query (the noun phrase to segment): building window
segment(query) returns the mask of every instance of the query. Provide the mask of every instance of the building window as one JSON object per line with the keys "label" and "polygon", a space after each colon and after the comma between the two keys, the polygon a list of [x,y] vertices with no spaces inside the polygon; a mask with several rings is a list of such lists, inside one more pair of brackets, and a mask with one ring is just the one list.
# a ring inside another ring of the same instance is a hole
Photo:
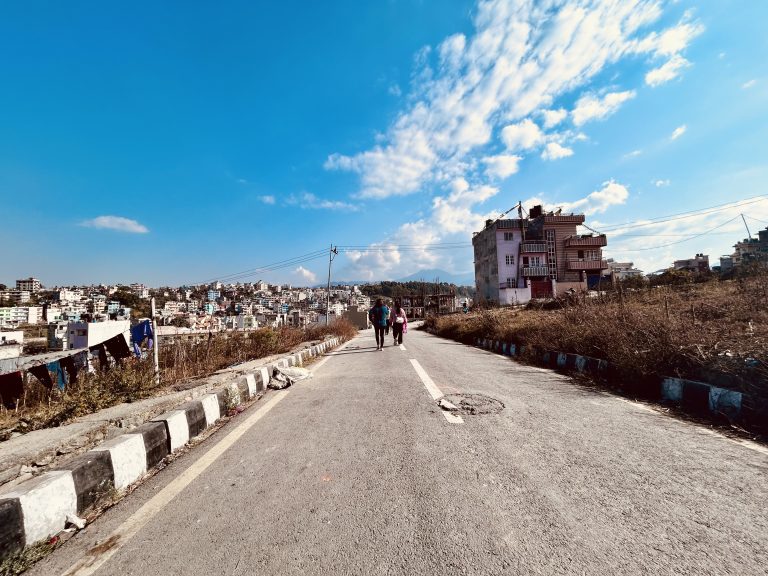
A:
{"label": "building window", "polygon": [[513,241],[514,239],[514,233],[512,232],[504,232],[504,241]]}
{"label": "building window", "polygon": [[547,253],[547,263],[549,267],[549,274],[551,278],[556,279],[557,275],[556,247],[555,242],[556,238],[555,231],[554,229],[545,230],[545,234]]}
{"label": "building window", "polygon": [[511,266],[514,265],[514,255],[510,254],[507,254],[505,258],[505,262],[507,266]]}

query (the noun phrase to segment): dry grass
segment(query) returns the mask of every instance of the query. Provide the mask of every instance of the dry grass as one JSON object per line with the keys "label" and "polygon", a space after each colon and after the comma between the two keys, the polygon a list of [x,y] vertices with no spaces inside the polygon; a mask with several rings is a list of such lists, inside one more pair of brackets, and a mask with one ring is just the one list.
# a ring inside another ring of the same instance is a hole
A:
{"label": "dry grass", "polygon": [[140,360],[132,358],[106,372],[81,375],[76,384],[69,385],[64,391],[48,389],[32,378],[16,410],[8,410],[0,407],[0,440],[7,439],[13,431],[24,433],[37,429],[58,426],[79,417],[125,402],[132,402],[162,393],[185,381],[210,375],[220,369],[240,363],[290,351],[305,341],[319,340],[331,334],[349,340],[358,330],[346,320],[340,320],[328,326],[316,327],[305,330],[290,328],[273,329],[265,328],[246,333],[215,334],[210,339],[204,335],[197,341],[186,339],[160,341],[160,363],[162,380],[159,386],[154,383],[152,359]]}
{"label": "dry grass", "polygon": [[672,376],[714,382],[721,386],[738,389],[768,401],[768,277],[763,275],[738,280],[653,288],[609,294],[598,298],[564,299],[544,307],[530,306],[526,309],[491,309],[467,315],[456,315],[429,320],[428,326],[440,335],[471,344],[477,338],[488,338],[525,344],[538,350],[556,350],[606,359],[616,367],[619,377],[630,377],[640,386],[661,376]]}

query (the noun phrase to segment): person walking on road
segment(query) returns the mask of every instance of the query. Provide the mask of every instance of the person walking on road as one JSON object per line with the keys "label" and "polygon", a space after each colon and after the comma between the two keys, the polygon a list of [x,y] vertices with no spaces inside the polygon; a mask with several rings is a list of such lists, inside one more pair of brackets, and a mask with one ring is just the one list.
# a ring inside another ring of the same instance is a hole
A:
{"label": "person walking on road", "polygon": [[379,298],[369,312],[369,317],[374,327],[377,347],[377,350],[382,350],[384,346],[385,331],[389,322],[390,310],[383,302],[381,298]]}
{"label": "person walking on road", "polygon": [[393,307],[390,313],[390,321],[393,331],[394,345],[402,344],[403,340],[403,334],[407,332],[407,317],[399,299],[396,299]]}

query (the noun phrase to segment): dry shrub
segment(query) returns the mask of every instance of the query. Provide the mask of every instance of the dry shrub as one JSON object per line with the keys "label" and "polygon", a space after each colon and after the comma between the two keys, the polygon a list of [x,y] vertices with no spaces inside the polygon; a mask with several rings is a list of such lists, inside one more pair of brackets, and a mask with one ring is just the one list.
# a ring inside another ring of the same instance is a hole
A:
{"label": "dry shrub", "polygon": [[15,426],[17,432],[27,432],[38,429],[57,426],[79,416],[90,414],[99,410],[125,402],[131,402],[151,396],[156,388],[151,360],[140,361],[133,359],[129,359],[107,371],[100,371],[89,374],[82,371],[76,383],[71,383],[62,391],[55,387],[50,390],[34,379],[25,387],[25,393],[16,411],[5,411],[0,418],[0,428]]}
{"label": "dry shrub", "polygon": [[564,299],[550,304],[547,308],[485,310],[467,315],[453,315],[429,320],[427,326],[440,335],[472,344],[476,338],[488,338],[515,342],[542,350],[555,350],[602,358],[612,363],[622,375],[642,379],[665,375],[709,381],[721,386],[737,388],[755,394],[768,395],[768,283],[764,276],[725,282],[714,282],[622,292],[596,298],[585,297]]}
{"label": "dry shrub", "polygon": [[290,351],[306,341],[321,340],[328,336],[337,336],[345,340],[354,337],[358,331],[350,322],[340,319],[328,326],[316,326],[305,330],[287,327],[277,329],[265,328],[249,332],[217,333],[180,337],[162,338],[159,351],[162,382],[159,386],[155,384],[153,364],[150,357],[141,361],[131,358],[107,371],[90,374],[82,373],[76,384],[71,384],[62,392],[56,388],[49,390],[32,377],[25,389],[25,393],[16,410],[6,410],[0,406],[0,440],[7,439],[12,432],[28,432],[36,429],[61,425],[77,417],[125,402],[131,402],[151,396],[190,379],[208,376],[221,369],[240,363]]}

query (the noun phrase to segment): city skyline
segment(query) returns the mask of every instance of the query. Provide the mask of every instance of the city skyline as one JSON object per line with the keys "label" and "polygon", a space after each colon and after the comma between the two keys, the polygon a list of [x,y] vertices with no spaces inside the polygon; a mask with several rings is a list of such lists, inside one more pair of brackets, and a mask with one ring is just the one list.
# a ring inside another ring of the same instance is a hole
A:
{"label": "city skyline", "polygon": [[[714,262],[746,235],[742,212],[753,234],[768,225],[768,155],[766,151],[768,76],[763,58],[768,42],[761,29],[768,7],[759,3],[629,0],[617,8],[610,2],[489,2],[412,0],[368,5],[349,3],[257,6],[238,2],[227,7],[135,4],[131,9],[43,3],[4,7],[0,43],[8,57],[0,66],[7,87],[0,95],[0,189],[5,215],[0,237],[0,283],[35,275],[47,285],[141,282],[154,286],[192,284],[304,255],[305,261],[241,280],[314,285],[326,279],[329,244],[346,246],[334,262],[334,277],[344,280],[394,280],[430,268],[459,274],[472,272],[471,233],[518,203],[585,213],[588,227],[609,235],[604,255],[651,272],[704,251]],[[692,218],[661,218],[700,209]]]}

